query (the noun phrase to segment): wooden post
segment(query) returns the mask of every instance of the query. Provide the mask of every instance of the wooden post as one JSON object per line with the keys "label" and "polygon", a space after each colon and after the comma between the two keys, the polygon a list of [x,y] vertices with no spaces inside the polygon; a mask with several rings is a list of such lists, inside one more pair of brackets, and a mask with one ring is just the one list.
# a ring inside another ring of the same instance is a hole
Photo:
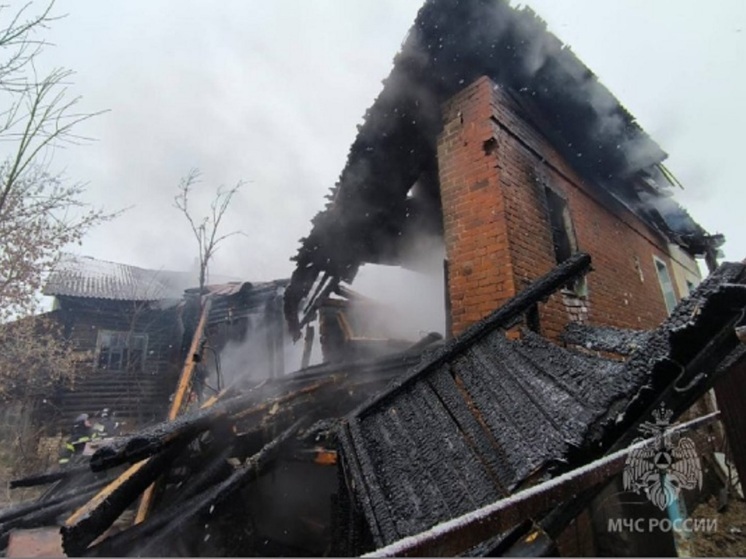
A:
{"label": "wooden post", "polygon": [[275,295],[273,307],[273,314],[274,346],[276,354],[276,370],[277,376],[281,376],[285,374],[284,355],[284,338],[283,334],[284,322],[284,318],[282,310],[282,299],[279,295]]}
{"label": "wooden post", "polygon": [[306,333],[304,341],[304,349],[301,364],[301,369],[305,369],[309,364],[315,335],[315,331],[314,327],[309,325],[306,329]]}
{"label": "wooden post", "polygon": [[[192,339],[191,345],[182,370],[174,397],[169,410],[168,420],[173,421],[184,409],[193,384],[195,365],[194,357],[198,353],[200,342],[206,329],[210,310],[212,305],[212,300],[208,297],[203,306],[199,322]],[[154,501],[156,484],[154,483],[146,489],[140,501],[134,523],[141,523],[147,516]]]}
{"label": "wooden post", "polygon": [[746,486],[746,447],[743,443],[743,438],[746,433],[746,412],[743,405],[743,400],[746,395],[746,358],[743,358],[715,383],[715,391],[718,407],[722,414],[722,421],[731,453],[742,488]]}

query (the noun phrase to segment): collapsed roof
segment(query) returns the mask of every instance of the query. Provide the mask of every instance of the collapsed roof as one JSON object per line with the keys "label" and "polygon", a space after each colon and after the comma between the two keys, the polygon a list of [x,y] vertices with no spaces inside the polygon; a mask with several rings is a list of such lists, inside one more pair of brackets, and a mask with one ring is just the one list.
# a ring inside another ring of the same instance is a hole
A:
{"label": "collapsed roof", "polygon": [[304,239],[295,258],[297,265],[286,299],[286,317],[292,329],[297,327],[297,306],[321,273],[351,282],[362,263],[400,263],[408,241],[414,233],[440,233],[441,225],[435,142],[442,126],[440,107],[450,97],[483,74],[510,90],[534,122],[582,176],[611,194],[672,241],[701,256],[723,242],[721,236],[710,237],[670,196],[669,188],[678,184],[662,164],[668,155],[643,131],[632,116],[572,51],[546,30],[546,23],[527,8],[513,8],[504,0],[428,0],[419,12],[379,96],[366,113],[337,184],[331,189],[325,209],[313,218],[311,233]]}
{"label": "collapsed roof", "polygon": [[[350,415],[341,436],[343,459],[357,503],[364,512],[374,543],[380,547],[423,532],[435,525],[507,497],[528,486],[579,467],[632,442],[636,427],[661,405],[677,417],[708,389],[734,355],[743,360],[745,351],[736,338],[734,328],[746,306],[746,265],[727,263],[706,279],[654,332],[648,334],[626,363],[575,353],[527,331],[521,341],[510,341],[495,332],[503,320],[498,311],[478,324]],[[428,556],[451,555],[455,550],[427,548],[416,553]],[[555,538],[565,525],[544,526]],[[471,550],[463,540],[457,554]],[[516,525],[525,518],[514,518]]]}
{"label": "collapsed roof", "polygon": [[[511,502],[504,497],[630,445],[638,427],[660,403],[679,416],[737,361],[744,362],[746,350],[734,333],[746,307],[746,264],[724,264],[676,308],[669,319],[647,336],[625,364],[571,352],[530,334],[521,341],[507,341],[503,332],[538,301],[590,268],[590,258],[581,252],[550,272],[447,345],[420,353],[407,352],[375,361],[316,366],[261,384],[246,392],[210,398],[200,409],[99,448],[87,464],[68,473],[87,478],[77,495],[63,494],[46,503],[30,503],[0,513],[0,549],[14,529],[47,525],[100,490],[87,468],[98,471],[135,463],[67,519],[62,529],[66,552],[98,556],[186,552],[191,555],[227,553],[228,541],[237,554],[279,555],[320,553],[355,554],[392,543],[488,503]],[[287,499],[302,490],[311,493],[306,503],[330,503],[332,522],[313,517],[319,528],[303,547],[265,547],[270,528],[289,538],[299,536],[293,527],[305,517]],[[504,530],[527,519],[512,508],[501,518],[503,528],[488,533],[489,542],[481,539],[484,529],[449,544],[460,548],[426,547],[417,551],[425,555],[464,553],[506,553]],[[166,472],[164,492],[154,514],[119,533],[98,538],[153,480]],[[552,513],[541,517],[552,504],[546,501],[531,516],[554,539],[577,513],[575,502],[589,497],[571,484]],[[327,484],[316,486],[305,477],[288,478],[280,464],[299,457],[328,471]],[[48,483],[55,473],[32,477],[33,483]]]}

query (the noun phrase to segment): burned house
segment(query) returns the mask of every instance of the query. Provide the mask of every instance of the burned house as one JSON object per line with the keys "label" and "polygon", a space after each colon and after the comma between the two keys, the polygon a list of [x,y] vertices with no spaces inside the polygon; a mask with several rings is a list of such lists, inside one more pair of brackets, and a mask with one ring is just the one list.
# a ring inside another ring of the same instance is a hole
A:
{"label": "burned house", "polygon": [[678,184],[663,164],[666,154],[592,73],[529,9],[515,9],[502,2],[456,2],[425,2],[378,97],[367,113],[338,183],[330,192],[326,209],[317,215],[295,258],[298,264],[286,298],[287,321],[297,330],[298,301],[319,281],[352,281],[362,263],[407,264],[427,237],[442,238],[448,263],[448,300],[452,334],[457,334],[578,250],[589,252],[596,263],[594,276],[551,297],[532,317],[533,328],[555,339],[570,320],[635,329],[656,327],[700,279],[694,258],[703,257],[712,266],[721,237],[707,234],[670,196]]}
{"label": "burned house", "polygon": [[72,341],[79,355],[79,370],[72,386],[61,387],[47,398],[40,421],[52,427],[67,429],[75,416],[109,408],[128,431],[164,418],[197,325],[202,300],[210,299],[211,307],[206,329],[211,344],[201,343],[197,350],[204,357],[203,378],[209,389],[218,390],[223,379],[218,355],[231,343],[251,353],[251,346],[262,348],[262,357],[254,374],[260,377],[282,373],[284,348],[289,339],[282,332],[281,296],[285,280],[264,283],[232,282],[210,285],[200,295],[192,273],[152,270],[80,256],[66,255],[49,277],[43,293],[54,298],[54,309],[51,315],[63,326],[62,335]]}
{"label": "burned house", "polygon": [[163,270],[151,270],[79,256],[66,255],[48,278],[43,294],[54,297],[54,314],[63,327],[63,336],[73,341],[79,355],[79,370],[73,385],[59,390],[48,398],[51,423],[67,429],[76,415],[83,413],[93,413],[108,407],[130,428],[161,419],[179,369],[180,338],[178,328],[178,307],[184,290],[193,280],[188,274]]}
{"label": "burned house", "polygon": [[[735,333],[746,311],[746,265],[716,262],[722,237],[705,232],[669,195],[678,183],[663,165],[666,155],[616,99],[531,10],[512,8],[504,0],[428,0],[420,10],[378,98],[367,112],[339,180],[300,247],[291,281],[282,285],[284,316],[291,336],[310,348],[318,328],[327,363],[309,366],[305,350],[300,371],[273,360],[272,373],[226,389],[190,408],[185,403],[194,382],[190,348],[167,420],[100,449],[90,458],[89,470],[118,472],[105,488],[90,488],[85,502],[62,499],[52,507],[0,512],[0,539],[14,530],[58,522],[62,546],[69,555],[197,554],[256,555],[529,555],[597,553],[586,514],[601,490],[621,471],[641,430],[661,408],[680,418],[714,385],[742,382],[746,351]],[[431,336],[410,344],[356,328],[352,306],[363,303],[347,286],[365,263],[409,266],[425,245],[445,247],[444,296],[431,303],[445,306],[447,342]],[[198,348],[216,302],[211,302],[191,339]],[[135,524],[112,529],[125,510],[138,510]],[[718,417],[715,412],[685,423],[687,429],[701,428]],[[703,258],[711,274],[701,282],[695,258]],[[279,299],[272,295],[267,302],[275,324]],[[669,533],[665,552],[676,552]],[[734,442],[740,430],[726,427]]]}

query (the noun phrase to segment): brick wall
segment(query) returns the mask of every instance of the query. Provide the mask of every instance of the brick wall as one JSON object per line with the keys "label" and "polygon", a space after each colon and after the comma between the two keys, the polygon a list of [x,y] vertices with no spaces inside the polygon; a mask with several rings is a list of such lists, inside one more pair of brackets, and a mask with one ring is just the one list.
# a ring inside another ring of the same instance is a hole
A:
{"label": "brick wall", "polygon": [[588,297],[579,299],[570,293],[557,293],[538,307],[542,334],[555,339],[571,318],[596,324],[630,328],[654,328],[667,316],[666,308],[654,265],[653,254],[665,261],[672,273],[667,241],[622,205],[604,197],[604,192],[586,183],[528,120],[508,94],[484,76],[461,91],[443,105],[444,128],[438,140],[438,156],[445,239],[449,264],[449,295],[451,299],[453,333],[458,334],[556,265],[544,191],[547,186],[566,200],[579,249],[592,254],[594,271],[587,278]]}

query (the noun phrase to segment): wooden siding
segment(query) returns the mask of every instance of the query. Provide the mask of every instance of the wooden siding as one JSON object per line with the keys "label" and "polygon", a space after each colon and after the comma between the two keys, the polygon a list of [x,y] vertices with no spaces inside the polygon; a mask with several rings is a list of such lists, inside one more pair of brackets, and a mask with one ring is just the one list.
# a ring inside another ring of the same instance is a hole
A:
{"label": "wooden siding", "polygon": [[[145,303],[60,297],[60,319],[64,326],[65,335],[71,339],[80,355],[79,373],[71,387],[58,390],[50,399],[46,420],[52,429],[68,429],[77,414],[93,413],[108,407],[119,420],[125,421],[128,429],[164,418],[168,407],[168,399],[174,388],[180,366],[179,351],[181,340],[177,307],[162,310]],[[132,371],[109,371],[98,369],[96,362],[96,344],[100,330],[140,333],[148,335],[146,352],[142,370]]]}

